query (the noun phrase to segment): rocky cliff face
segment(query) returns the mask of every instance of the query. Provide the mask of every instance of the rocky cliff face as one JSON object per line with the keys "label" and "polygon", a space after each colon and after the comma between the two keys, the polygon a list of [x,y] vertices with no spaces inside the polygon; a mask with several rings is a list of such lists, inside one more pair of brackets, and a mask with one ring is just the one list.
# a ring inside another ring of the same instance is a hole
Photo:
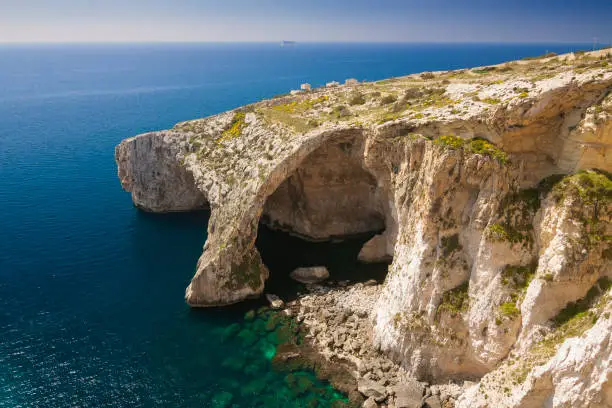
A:
{"label": "rocky cliff face", "polygon": [[411,374],[425,381],[470,380],[481,381],[458,398],[458,406],[611,406],[609,281],[612,277],[612,182],[608,172],[612,171],[612,74],[608,53],[588,53],[580,57],[567,56],[460,71],[439,72],[309,92],[300,95],[269,100],[212,117],[178,124],[172,130],[145,134],[123,141],[115,150],[121,182],[137,206],[153,212],[186,211],[210,205],[211,213],[207,241],[185,298],[191,306],[225,305],[262,294],[269,273],[254,244],[260,220],[310,240],[334,239],[366,232],[381,233],[365,245],[360,258],[366,261],[388,258],[393,260],[372,314],[372,342]]}

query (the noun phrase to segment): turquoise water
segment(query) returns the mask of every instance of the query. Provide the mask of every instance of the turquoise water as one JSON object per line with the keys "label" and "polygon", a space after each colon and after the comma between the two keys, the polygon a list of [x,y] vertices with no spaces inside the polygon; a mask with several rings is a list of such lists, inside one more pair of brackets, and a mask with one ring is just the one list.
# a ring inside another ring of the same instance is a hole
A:
{"label": "turquoise water", "polygon": [[[207,213],[154,215],[136,211],[117,180],[112,150],[121,139],[145,131],[170,127],[178,121],[204,116],[287,91],[306,81],[314,85],[350,77],[373,80],[415,72],[489,64],[550,51],[566,51],[586,47],[578,45],[548,44],[529,45],[305,44],[282,48],[275,44],[211,44],[203,45],[106,45],[0,46],[0,334],[0,407],[122,406],[127,407],[302,406],[316,399],[323,407],[340,396],[305,372],[293,377],[271,369],[269,360],[274,351],[274,335],[263,326],[268,320],[243,321],[244,313],[258,304],[248,304],[222,310],[189,310],[182,297],[206,238]],[[305,247],[293,254],[281,246],[292,242],[267,231],[258,242],[275,278],[270,284],[273,291],[289,296],[299,290],[282,277],[295,263],[328,262],[335,278],[381,273],[359,270],[353,262],[359,245]],[[308,385],[308,394],[296,389],[297,382]]]}

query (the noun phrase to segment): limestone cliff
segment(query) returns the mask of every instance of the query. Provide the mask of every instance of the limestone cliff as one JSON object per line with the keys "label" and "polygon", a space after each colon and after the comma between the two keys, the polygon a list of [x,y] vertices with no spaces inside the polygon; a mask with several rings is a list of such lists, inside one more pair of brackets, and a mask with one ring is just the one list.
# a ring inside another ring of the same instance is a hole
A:
{"label": "limestone cliff", "polygon": [[[379,233],[362,251],[363,260],[393,259],[373,313],[373,343],[419,379],[434,382],[465,379],[483,380],[459,398],[458,406],[611,406],[609,280],[612,276],[612,183],[608,172],[612,171],[612,72],[610,55],[602,52],[510,63],[468,70],[428,73],[370,83],[313,90],[299,95],[275,98],[211,117],[177,124],[172,130],[145,134],[123,141],[116,149],[119,177],[138,207],[153,212],[186,211],[210,205],[211,213],[206,244],[185,298],[191,306],[227,305],[262,293],[269,274],[254,244],[261,221],[310,240],[327,240],[367,232]],[[518,364],[520,355],[531,357]]]}

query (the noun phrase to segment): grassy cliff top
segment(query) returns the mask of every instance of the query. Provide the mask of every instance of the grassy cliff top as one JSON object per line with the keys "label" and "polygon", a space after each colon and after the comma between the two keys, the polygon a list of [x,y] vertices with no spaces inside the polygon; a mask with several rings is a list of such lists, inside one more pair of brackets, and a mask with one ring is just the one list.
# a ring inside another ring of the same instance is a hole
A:
{"label": "grassy cliff top", "polygon": [[[380,125],[400,119],[408,119],[420,124],[443,118],[447,120],[465,120],[493,112],[500,108],[517,106],[553,89],[576,80],[583,82],[612,74],[612,49],[593,52],[537,57],[490,66],[450,71],[428,72],[372,82],[317,88],[294,95],[279,96],[241,108],[236,112],[229,127],[225,126],[220,142],[239,136],[245,126],[245,113],[252,112],[267,124],[277,125],[292,133],[304,133],[322,126],[332,124],[344,124],[362,126]],[[202,133],[200,121],[191,121],[178,124],[174,129]]]}

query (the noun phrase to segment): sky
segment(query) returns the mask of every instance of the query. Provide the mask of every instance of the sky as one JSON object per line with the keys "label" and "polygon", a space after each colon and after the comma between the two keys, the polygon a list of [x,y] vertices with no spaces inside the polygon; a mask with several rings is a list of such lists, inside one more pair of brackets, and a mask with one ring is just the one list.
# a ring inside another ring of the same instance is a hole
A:
{"label": "sky", "polygon": [[252,41],[258,42],[287,40],[321,42],[373,41],[379,42],[592,42],[595,36],[600,43],[609,44],[612,40],[612,0],[334,0],[0,0],[0,42],[166,42],[205,41],[209,42]]}

